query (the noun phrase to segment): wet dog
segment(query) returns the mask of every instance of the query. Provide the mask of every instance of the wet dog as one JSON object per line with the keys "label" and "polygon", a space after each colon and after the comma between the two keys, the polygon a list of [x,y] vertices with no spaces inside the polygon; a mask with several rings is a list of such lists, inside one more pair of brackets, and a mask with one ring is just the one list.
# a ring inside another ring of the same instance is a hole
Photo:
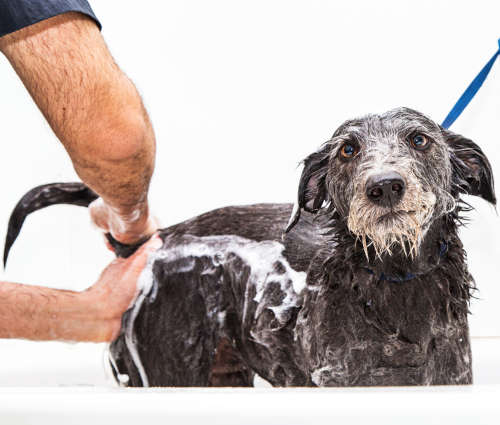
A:
{"label": "wet dog", "polygon": [[[128,386],[251,386],[256,373],[275,386],[348,386],[470,384],[472,380],[471,355],[467,318],[469,301],[474,285],[457,231],[469,206],[460,197],[469,193],[496,204],[492,172],[488,159],[474,142],[448,131],[416,111],[401,107],[381,115],[371,115],[345,122],[319,150],[306,158],[299,185],[297,204],[263,204],[219,209],[159,231],[164,246],[151,257],[141,277],[142,291],[133,308],[124,315],[122,333],[110,346],[111,361],[117,381]],[[61,183],[34,188],[19,202],[10,221],[4,259],[29,212],[57,203],[87,205],[97,196],[80,183]],[[124,246],[111,239],[118,255],[127,256],[137,248]]]}

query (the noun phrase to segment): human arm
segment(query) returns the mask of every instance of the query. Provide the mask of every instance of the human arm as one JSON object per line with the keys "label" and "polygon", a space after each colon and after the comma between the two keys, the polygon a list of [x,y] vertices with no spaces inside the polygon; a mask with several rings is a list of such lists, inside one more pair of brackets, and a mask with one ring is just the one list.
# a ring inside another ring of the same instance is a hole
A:
{"label": "human arm", "polygon": [[146,264],[148,255],[162,245],[160,239],[155,236],[130,257],[126,259],[122,258],[115,259],[101,274],[97,282],[86,291],[77,292],[5,282],[0,282],[0,338],[20,338],[34,340],[54,340],[96,342],[111,341],[117,337],[121,326],[121,318],[136,296],[139,276]]}
{"label": "human arm", "polygon": [[139,95],[133,84],[114,62],[94,21],[84,15],[76,13],[65,13],[30,26],[0,38],[0,49],[9,60],[53,130],[71,157],[75,170],[85,183],[102,197],[89,208],[95,223],[105,231],[110,233],[120,242],[130,244],[150,235],[156,230],[156,225],[150,214],[147,197],[148,188],[154,165],[155,145],[154,133]]}

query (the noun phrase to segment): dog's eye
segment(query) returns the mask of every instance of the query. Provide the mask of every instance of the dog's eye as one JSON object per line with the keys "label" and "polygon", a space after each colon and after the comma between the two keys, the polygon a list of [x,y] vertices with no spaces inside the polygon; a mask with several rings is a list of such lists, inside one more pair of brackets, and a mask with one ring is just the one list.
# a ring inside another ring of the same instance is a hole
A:
{"label": "dog's eye", "polygon": [[417,150],[422,150],[420,151],[427,149],[430,145],[430,140],[425,136],[421,134],[415,134],[410,137],[410,143],[413,148]]}
{"label": "dog's eye", "polygon": [[349,143],[345,143],[340,149],[340,153],[343,158],[349,159],[353,157],[358,153],[358,148],[354,145]]}

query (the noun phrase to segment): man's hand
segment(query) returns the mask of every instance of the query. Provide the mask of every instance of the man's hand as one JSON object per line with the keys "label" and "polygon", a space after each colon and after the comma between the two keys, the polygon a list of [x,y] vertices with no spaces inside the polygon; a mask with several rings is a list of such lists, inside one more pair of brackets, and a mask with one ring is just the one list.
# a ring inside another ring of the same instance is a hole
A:
{"label": "man's hand", "polygon": [[133,244],[152,235],[158,228],[158,223],[150,214],[149,209],[147,204],[138,205],[136,208],[129,212],[125,213],[116,210],[111,207],[100,198],[90,204],[89,209],[93,223],[105,233],[109,233],[118,241],[124,244]]}
{"label": "man's hand", "polygon": [[39,286],[31,286],[6,282],[0,282],[0,338],[20,338],[34,340],[53,340],[98,342],[111,341],[118,336],[121,325],[121,317],[133,302],[138,293],[138,283],[139,277],[147,262],[149,255],[161,246],[161,240],[156,235],[128,259],[116,259],[104,270],[95,284],[84,292],[78,292],[52,289]]}
{"label": "man's hand", "polygon": [[95,284],[85,292],[89,297],[90,302],[94,304],[93,309],[100,319],[108,322],[108,325],[103,328],[111,331],[102,339],[107,340],[113,340],[118,336],[121,325],[121,319],[124,312],[131,306],[138,294],[139,289],[138,285],[139,277],[147,262],[149,255],[161,247],[162,243],[161,239],[156,234],[136,252],[128,258],[117,258],[106,267]]}

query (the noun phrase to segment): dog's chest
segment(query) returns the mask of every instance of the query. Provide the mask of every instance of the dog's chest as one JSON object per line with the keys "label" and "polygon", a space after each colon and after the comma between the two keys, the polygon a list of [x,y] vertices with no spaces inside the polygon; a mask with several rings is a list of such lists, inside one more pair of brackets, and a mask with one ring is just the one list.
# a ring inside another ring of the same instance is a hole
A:
{"label": "dog's chest", "polygon": [[366,286],[362,288],[356,286],[314,289],[305,294],[304,306],[298,318],[296,331],[304,353],[304,367],[308,372],[312,383],[322,386],[445,384],[458,383],[469,383],[471,379],[470,360],[470,349],[466,316],[455,312],[438,287],[432,287],[433,282],[419,280],[398,284],[387,282],[375,282],[371,279],[366,281]]}

